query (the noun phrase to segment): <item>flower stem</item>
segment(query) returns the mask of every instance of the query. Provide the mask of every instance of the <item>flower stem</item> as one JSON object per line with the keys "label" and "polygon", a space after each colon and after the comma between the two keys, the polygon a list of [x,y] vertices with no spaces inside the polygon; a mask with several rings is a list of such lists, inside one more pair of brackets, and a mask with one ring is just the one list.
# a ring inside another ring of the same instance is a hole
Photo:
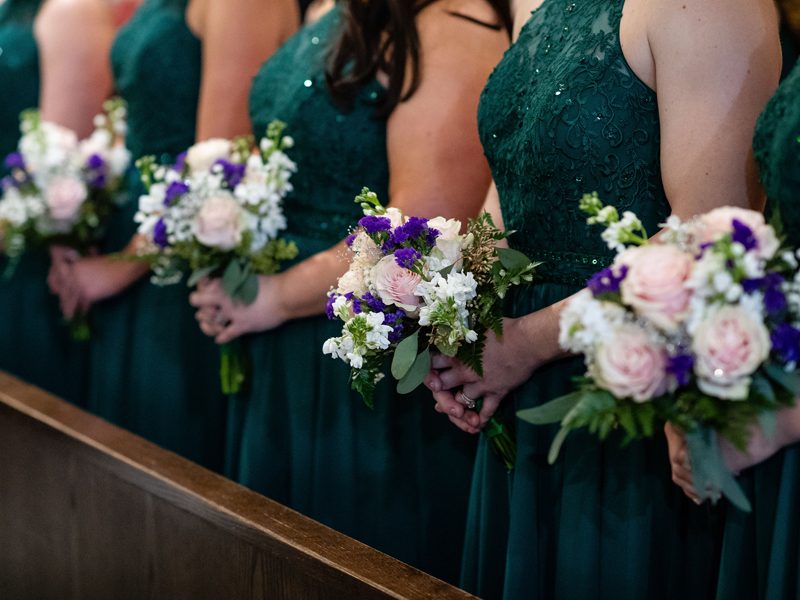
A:
{"label": "flower stem", "polygon": [[246,381],[249,368],[249,361],[244,348],[240,340],[233,341],[220,345],[220,375],[222,391],[225,394],[233,394],[240,391]]}

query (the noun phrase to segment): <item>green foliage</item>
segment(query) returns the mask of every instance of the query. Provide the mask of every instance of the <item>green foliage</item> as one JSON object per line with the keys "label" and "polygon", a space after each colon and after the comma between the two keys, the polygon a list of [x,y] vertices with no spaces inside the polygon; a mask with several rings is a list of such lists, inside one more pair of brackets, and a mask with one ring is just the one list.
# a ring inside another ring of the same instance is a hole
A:
{"label": "green foliage", "polygon": [[369,355],[364,357],[364,363],[362,369],[350,369],[350,377],[351,389],[359,393],[367,406],[372,410],[374,407],[374,392],[377,382],[381,376],[381,368],[384,360],[382,356]]}
{"label": "green foliage", "polygon": [[475,330],[478,336],[477,340],[470,344],[462,344],[459,348],[456,357],[464,364],[474,371],[479,377],[483,377],[483,368],[482,357],[486,342],[486,329],[476,327]]}
{"label": "green foliage", "polygon": [[401,394],[406,394],[411,392],[422,384],[430,369],[431,363],[430,348],[426,346],[423,351],[418,354],[413,364],[403,378],[398,381],[397,388],[397,392]]}
{"label": "green foliage", "polygon": [[413,365],[418,354],[419,338],[419,329],[398,344],[395,350],[391,367],[391,371],[394,378],[398,380],[402,379],[409,371]]}

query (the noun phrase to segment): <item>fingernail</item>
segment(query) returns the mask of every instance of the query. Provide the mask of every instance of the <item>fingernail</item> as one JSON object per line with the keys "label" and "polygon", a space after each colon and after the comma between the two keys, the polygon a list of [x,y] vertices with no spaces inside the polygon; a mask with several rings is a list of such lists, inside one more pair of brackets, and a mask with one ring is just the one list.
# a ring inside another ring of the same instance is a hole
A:
{"label": "fingernail", "polygon": [[696,499],[693,499],[693,501],[695,504],[699,506],[701,504],[700,500]]}
{"label": "fingernail", "polygon": [[455,408],[451,408],[450,410],[450,414],[453,416],[457,416],[457,412]]}

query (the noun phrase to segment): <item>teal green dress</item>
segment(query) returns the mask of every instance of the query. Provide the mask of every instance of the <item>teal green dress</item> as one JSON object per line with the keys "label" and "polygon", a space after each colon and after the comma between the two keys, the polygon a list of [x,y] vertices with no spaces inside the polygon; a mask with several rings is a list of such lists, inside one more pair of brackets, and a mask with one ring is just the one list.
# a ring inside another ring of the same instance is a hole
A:
{"label": "teal green dress", "polygon": [[[34,251],[23,256],[10,279],[6,280],[2,275],[9,261],[0,255],[0,368],[72,402],[82,403],[85,395],[86,371],[86,344],[73,343],[68,327],[63,322],[57,298],[49,293],[47,278],[50,262],[47,253]],[[39,61],[37,45],[33,35],[33,22],[42,0],[6,0],[0,7],[0,113],[0,178],[7,173],[2,163],[9,153],[16,151],[20,135],[19,115],[22,110],[37,107],[39,99]]]}
{"label": "teal green dress", "polygon": [[[457,582],[474,446],[472,438],[455,429],[445,417],[434,412],[431,396],[422,391],[405,396],[396,395],[391,379],[379,383],[373,411],[348,387],[348,366],[321,353],[325,339],[341,334],[341,324],[322,316],[288,322],[274,331],[247,338],[254,369],[251,392],[232,401],[229,474],[243,484],[329,526],[401,560],[451,582]],[[295,35],[261,68],[251,92],[251,115],[256,136],[263,136],[270,121],[281,118],[296,143],[288,153],[299,167],[292,179],[295,191],[286,199],[287,236],[298,244],[299,262],[344,240],[362,214],[353,197],[366,185],[387,202],[389,175],[386,142],[386,121],[374,118],[373,102],[384,91],[375,80],[363,88],[349,111],[336,107],[325,89],[324,59],[336,37],[340,11],[335,10]]]}
{"label": "teal green dress", "polygon": [[[618,35],[624,0],[547,0],[536,10],[489,79],[479,106],[479,132],[497,185],[505,226],[516,231],[508,240],[511,246],[544,263],[539,284],[516,290],[507,303],[507,316],[520,317],[551,305],[579,291],[592,274],[611,263],[613,254],[601,240],[601,228],[588,226],[578,203],[584,193],[597,191],[602,200],[620,210],[633,210],[652,233],[670,212],[659,169],[660,129],[656,94],[633,73],[622,53]],[[708,598],[716,582],[714,564],[720,538],[708,508],[695,507],[672,482],[664,436],[620,447],[620,436],[601,443],[585,429],[570,433],[553,467],[546,458],[558,426],[535,426],[516,420],[518,451],[516,468],[509,478],[481,440],[472,490],[462,585],[483,598],[529,598],[570,600]],[[570,378],[585,373],[582,357],[548,363],[506,399],[504,409],[511,418],[517,410],[541,405],[574,389]]]}
{"label": "teal green dress", "polygon": [[[748,514],[731,509],[727,517],[717,599],[778,600],[800,599],[800,447],[795,445],[782,450],[765,462],[743,472],[738,480],[752,502],[753,512]],[[800,247],[800,64],[781,85],[764,110],[757,124],[753,147],[761,178],[768,197],[768,212],[779,211],[789,245]]]}
{"label": "teal green dress", "polygon": [[[226,408],[219,381],[219,355],[212,341],[201,333],[188,300],[188,289],[184,283],[159,288],[144,278],[118,296],[102,302],[92,308],[93,328],[89,408],[104,418],[211,469],[221,471],[223,466]],[[134,157],[155,154],[162,162],[169,163],[194,142],[201,69],[201,44],[185,24],[185,10],[188,0],[147,0],[118,34],[111,53],[116,87],[128,104],[129,126],[127,144]],[[112,227],[106,250],[112,252],[122,250],[137,230],[133,218],[142,189],[131,172],[132,193]]]}

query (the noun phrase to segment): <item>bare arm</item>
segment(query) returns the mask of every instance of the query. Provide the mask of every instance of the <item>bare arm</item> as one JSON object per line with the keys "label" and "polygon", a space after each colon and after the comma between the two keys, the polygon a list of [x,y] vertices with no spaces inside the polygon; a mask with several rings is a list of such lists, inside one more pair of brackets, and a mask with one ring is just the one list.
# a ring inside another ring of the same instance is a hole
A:
{"label": "bare arm", "polygon": [[[490,182],[490,172],[482,152],[477,129],[477,109],[480,93],[489,74],[509,43],[505,34],[450,16],[437,4],[431,6],[418,17],[422,52],[422,81],[414,95],[394,110],[387,123],[387,146],[390,169],[390,205],[401,209],[405,214],[431,218],[441,216],[466,220],[477,216]],[[203,327],[206,332],[217,336],[217,342],[225,342],[246,332],[271,329],[284,321],[324,313],[328,290],[348,267],[340,258],[345,245],[339,244],[278,275],[262,279],[258,298],[252,307],[237,307],[230,326],[221,333],[217,327]],[[191,298],[194,305],[226,304],[218,288],[209,294],[199,292]]]}
{"label": "bare arm", "polygon": [[40,106],[43,119],[55,122],[76,131],[79,138],[89,137],[93,130],[93,117],[102,110],[102,103],[111,94],[113,83],[109,56],[114,34],[114,29],[111,13],[103,0],[48,0],[42,7],[35,21],[34,31],[40,55],[41,79]]}

